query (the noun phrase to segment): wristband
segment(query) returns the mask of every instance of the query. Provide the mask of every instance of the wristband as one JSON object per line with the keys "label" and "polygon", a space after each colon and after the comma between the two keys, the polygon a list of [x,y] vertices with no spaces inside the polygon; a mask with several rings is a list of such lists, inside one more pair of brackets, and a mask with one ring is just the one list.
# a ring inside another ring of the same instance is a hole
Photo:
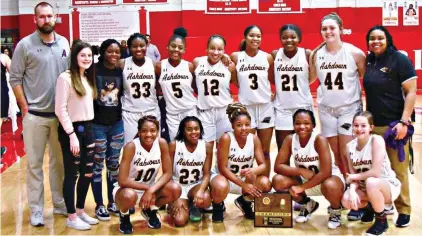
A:
{"label": "wristband", "polygon": [[410,122],[409,124],[409,121],[405,121],[404,119],[400,119],[399,122],[400,123],[405,124],[403,125],[409,126]]}

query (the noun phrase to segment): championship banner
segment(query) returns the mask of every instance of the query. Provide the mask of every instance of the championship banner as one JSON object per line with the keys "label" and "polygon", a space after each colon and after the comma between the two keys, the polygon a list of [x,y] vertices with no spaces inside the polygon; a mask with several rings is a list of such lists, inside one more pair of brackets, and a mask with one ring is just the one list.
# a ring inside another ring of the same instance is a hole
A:
{"label": "championship banner", "polygon": [[296,0],[258,0],[258,8],[257,12],[260,13],[301,13],[302,11],[301,5],[300,1]]}
{"label": "championship banner", "polygon": [[123,0],[122,4],[148,4],[161,3],[159,4],[163,3],[167,3],[167,0]]}
{"label": "championship banner", "polygon": [[116,5],[116,0],[84,0],[86,1],[80,0],[72,0],[72,6],[101,6]]}
{"label": "championship banner", "polygon": [[382,25],[385,26],[398,26],[398,1],[392,0],[385,0],[383,1],[382,18]]}
{"label": "championship banner", "polygon": [[254,227],[262,227],[285,228],[293,228],[293,219],[292,198],[289,192],[284,192],[282,193],[262,193],[260,198],[255,198],[254,203],[255,214]]}
{"label": "championship banner", "polygon": [[205,13],[208,14],[246,14],[251,12],[250,5],[250,1],[248,0],[206,0],[206,9]]}
{"label": "championship banner", "polygon": [[80,12],[80,39],[85,41],[93,45],[99,45],[105,40],[110,38],[119,41],[123,40],[127,40],[131,34],[135,33],[140,31],[139,15],[138,11],[130,11],[118,12],[111,11],[107,12]]}
{"label": "championship banner", "polygon": [[411,25],[415,25],[415,26],[419,25],[419,14],[418,9],[419,9],[418,5],[418,1],[417,0],[415,1],[404,1],[403,10],[403,25],[407,26]]}

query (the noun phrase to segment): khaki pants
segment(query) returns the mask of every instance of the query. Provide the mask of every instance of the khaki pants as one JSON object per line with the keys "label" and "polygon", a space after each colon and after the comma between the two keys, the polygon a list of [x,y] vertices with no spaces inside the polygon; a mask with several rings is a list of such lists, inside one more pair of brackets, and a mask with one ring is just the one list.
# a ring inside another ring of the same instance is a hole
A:
{"label": "khaki pants", "polygon": [[61,208],[65,207],[63,196],[63,184],[64,174],[63,159],[60,145],[58,139],[58,119],[37,116],[27,113],[23,120],[24,138],[24,143],[27,159],[27,194],[30,210],[35,211],[42,210],[44,205],[44,183],[43,162],[46,145],[49,144],[49,177],[50,187],[52,194],[52,200],[54,208]]}
{"label": "khaki pants", "polygon": [[[399,196],[394,203],[397,209],[398,213],[410,215],[411,211],[410,198],[408,172],[409,174],[409,141],[405,146],[404,151],[405,149],[405,161],[400,162],[398,156],[398,151],[391,148],[387,148],[387,153],[391,163],[392,168],[396,174],[401,183],[401,191]],[[374,133],[383,136],[388,127],[389,126],[381,126],[377,127],[374,127]]]}

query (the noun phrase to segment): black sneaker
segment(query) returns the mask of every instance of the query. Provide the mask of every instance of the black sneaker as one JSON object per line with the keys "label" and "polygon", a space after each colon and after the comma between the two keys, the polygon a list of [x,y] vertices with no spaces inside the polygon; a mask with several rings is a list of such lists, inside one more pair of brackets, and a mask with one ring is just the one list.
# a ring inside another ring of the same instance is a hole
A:
{"label": "black sneaker", "polygon": [[119,216],[119,212],[120,212],[117,207],[116,203],[109,203],[107,207],[107,212],[108,210],[109,214],[112,214],[116,216]]}
{"label": "black sneaker", "polygon": [[133,231],[133,227],[130,221],[130,216],[129,214],[125,215],[123,215],[119,212],[120,223],[119,230],[121,233],[126,234],[131,234]]}
{"label": "black sneaker", "polygon": [[361,209],[362,213],[363,213],[361,219],[361,223],[366,224],[372,223],[374,219],[375,213],[373,209],[371,204],[369,202],[368,205],[365,207]]}
{"label": "black sneaker", "polygon": [[100,205],[95,208],[96,217],[100,220],[103,221],[109,221],[110,219],[110,215],[108,211],[104,205]]}
{"label": "black sneaker", "polygon": [[347,215],[347,219],[350,221],[356,221],[361,220],[363,213],[361,209],[356,210],[358,211],[352,209],[352,211],[351,209]]}
{"label": "black sneaker", "polygon": [[224,201],[218,204],[214,203],[212,205],[213,210],[212,211],[212,222],[219,223],[224,221],[224,216],[225,206]]}
{"label": "black sneaker", "polygon": [[301,209],[295,220],[298,223],[304,223],[308,221],[306,220],[309,220],[313,212],[314,212],[319,208],[319,204],[318,202],[311,199],[305,204],[301,205]]}
{"label": "black sneaker", "polygon": [[235,199],[235,204],[243,213],[245,217],[245,218],[253,220],[255,219],[255,215],[253,209],[253,202],[249,202],[244,199],[243,195],[242,195]]}
{"label": "black sneaker", "polygon": [[197,222],[201,221],[201,213],[199,208],[195,207],[196,206],[192,203],[194,202],[190,202],[189,205],[189,219],[193,222]]}
{"label": "black sneaker", "polygon": [[129,214],[132,214],[130,215],[135,214],[135,207],[133,207],[129,209]]}
{"label": "black sneaker", "polygon": [[157,210],[146,209],[141,211],[142,216],[148,221],[148,227],[152,229],[157,229],[161,228],[161,223],[158,217],[157,216]]}
{"label": "black sneaker", "polygon": [[397,220],[395,224],[396,226],[401,228],[406,227],[410,225],[410,215],[400,213],[398,216]]}
{"label": "black sneaker", "polygon": [[366,231],[366,235],[369,236],[374,236],[385,235],[384,232],[386,232],[388,228],[388,224],[387,219],[385,214],[381,215],[383,216],[376,216],[374,224]]}
{"label": "black sneaker", "polygon": [[159,206],[159,210],[166,210],[166,204],[160,207]]}

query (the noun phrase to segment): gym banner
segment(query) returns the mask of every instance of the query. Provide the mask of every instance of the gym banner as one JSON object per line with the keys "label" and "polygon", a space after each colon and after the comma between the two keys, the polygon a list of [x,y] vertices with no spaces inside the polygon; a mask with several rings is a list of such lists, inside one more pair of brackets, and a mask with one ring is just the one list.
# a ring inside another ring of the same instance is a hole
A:
{"label": "gym banner", "polygon": [[419,9],[417,0],[413,1],[404,1],[403,10],[403,24],[404,26],[417,25],[415,26],[419,25],[419,14],[418,9]]}
{"label": "gym banner", "polygon": [[123,4],[142,4],[163,3],[167,3],[167,0],[123,0]]}
{"label": "gym banner", "polygon": [[72,0],[72,6],[101,6],[116,5],[116,0],[84,0],[86,1],[80,0]]}
{"label": "gym banner", "polygon": [[300,1],[296,0],[258,0],[258,13],[298,13],[302,12],[302,10]]}
{"label": "gym banner", "polygon": [[251,12],[250,5],[250,1],[248,0],[206,0],[206,14],[246,14]]}
{"label": "gym banner", "polygon": [[398,26],[398,1],[392,0],[385,0],[383,1],[382,12],[382,25],[385,26]]}

